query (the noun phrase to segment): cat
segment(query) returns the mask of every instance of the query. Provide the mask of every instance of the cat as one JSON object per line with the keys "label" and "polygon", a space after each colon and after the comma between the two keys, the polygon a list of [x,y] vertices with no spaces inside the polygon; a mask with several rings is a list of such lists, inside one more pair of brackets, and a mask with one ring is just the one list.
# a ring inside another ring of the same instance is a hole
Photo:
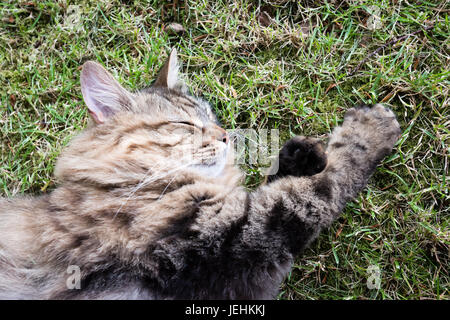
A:
{"label": "cat", "polygon": [[[318,235],[320,231],[330,226],[346,205],[364,188],[377,165],[393,148],[400,134],[400,127],[393,112],[380,104],[348,109],[342,125],[332,131],[327,146],[312,138],[296,137],[288,141],[281,150],[278,165],[280,169],[255,191],[249,192],[242,186],[243,174],[233,163],[232,143],[226,130],[221,127],[208,102],[190,94],[184,82],[180,80],[177,53],[174,49],[151,87],[132,93],[125,89],[98,63],[89,61],[84,64],[81,73],[81,91],[92,120],[86,129],[73,139],[58,158],[54,173],[58,185],[52,192],[34,197],[0,198],[0,299],[275,299],[281,283],[290,270],[294,260]],[[70,268],[79,268],[79,281],[72,286]],[[200,143],[193,142],[193,136],[202,136]]]}

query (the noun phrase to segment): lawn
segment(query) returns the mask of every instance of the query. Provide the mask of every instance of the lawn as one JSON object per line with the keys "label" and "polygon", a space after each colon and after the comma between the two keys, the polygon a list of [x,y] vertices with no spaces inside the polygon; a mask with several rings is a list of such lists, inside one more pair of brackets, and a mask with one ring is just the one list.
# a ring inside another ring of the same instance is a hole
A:
{"label": "lawn", "polygon": [[[449,167],[450,5],[445,1],[362,1],[357,0],[339,1],[162,1],[8,1],[0,2],[0,196],[51,192],[55,184],[52,173],[57,156],[73,135],[86,125],[88,116],[81,94],[79,79],[81,65],[88,60],[96,60],[106,66],[125,87],[135,89],[149,86],[173,46],[178,50],[184,76],[192,91],[210,101],[225,128],[278,129],[283,141],[294,135],[307,135],[325,139],[332,129],[341,122],[345,110],[357,104],[383,102],[397,114],[403,133],[394,151],[378,168],[364,192],[346,208],[341,218],[315,242],[296,263],[281,289],[279,299],[450,299],[449,252],[450,248],[448,171]],[[264,179],[259,165],[245,165],[248,189],[254,188]],[[379,287],[372,285],[374,267],[379,269]]]}

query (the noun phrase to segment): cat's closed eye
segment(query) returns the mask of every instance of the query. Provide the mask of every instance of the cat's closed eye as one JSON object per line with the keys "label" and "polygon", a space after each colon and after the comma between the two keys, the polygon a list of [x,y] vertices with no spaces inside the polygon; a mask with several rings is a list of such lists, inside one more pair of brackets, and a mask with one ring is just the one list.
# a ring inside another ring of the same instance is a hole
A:
{"label": "cat's closed eye", "polygon": [[189,126],[194,126],[196,125],[192,123],[187,121],[175,121],[171,123],[180,124],[181,124]]}

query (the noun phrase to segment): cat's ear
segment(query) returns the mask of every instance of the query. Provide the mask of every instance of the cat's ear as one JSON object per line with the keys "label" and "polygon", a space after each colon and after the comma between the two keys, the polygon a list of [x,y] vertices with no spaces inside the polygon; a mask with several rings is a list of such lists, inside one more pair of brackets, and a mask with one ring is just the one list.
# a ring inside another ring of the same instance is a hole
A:
{"label": "cat's ear", "polygon": [[171,52],[167,60],[162,68],[154,85],[154,86],[165,87],[169,89],[175,89],[180,84],[178,76],[179,66],[176,49],[174,48]]}
{"label": "cat's ear", "polygon": [[92,61],[88,61],[83,66],[81,74],[81,89],[84,100],[88,107],[90,113],[96,123],[102,123],[119,111],[129,109],[133,103],[132,94],[125,89],[114,79],[112,75],[99,64]]}

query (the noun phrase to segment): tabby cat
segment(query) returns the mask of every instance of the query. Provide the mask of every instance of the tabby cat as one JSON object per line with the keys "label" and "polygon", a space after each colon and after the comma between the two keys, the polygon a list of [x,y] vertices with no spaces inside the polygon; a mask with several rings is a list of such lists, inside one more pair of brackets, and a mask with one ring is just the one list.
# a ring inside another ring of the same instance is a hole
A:
{"label": "tabby cat", "polygon": [[[321,230],[330,226],[348,202],[362,190],[381,159],[390,153],[401,131],[393,112],[380,105],[353,108],[347,111],[342,126],[334,129],[325,149],[317,140],[301,137],[290,140],[282,149],[279,159],[279,171],[253,192],[247,192],[242,185],[242,174],[233,164],[232,146],[227,132],[221,128],[208,103],[190,94],[178,75],[177,54],[173,50],[154,84],[149,88],[133,93],[126,90],[97,62],[85,62],[81,75],[81,87],[84,100],[93,119],[87,129],[74,138],[58,159],[55,170],[58,186],[53,192],[36,197],[0,198],[0,299],[271,299],[276,297],[280,284],[288,273],[295,259],[318,235]],[[73,288],[69,284],[69,267],[79,267],[79,284]],[[195,142],[193,136],[202,136],[201,142]]]}

